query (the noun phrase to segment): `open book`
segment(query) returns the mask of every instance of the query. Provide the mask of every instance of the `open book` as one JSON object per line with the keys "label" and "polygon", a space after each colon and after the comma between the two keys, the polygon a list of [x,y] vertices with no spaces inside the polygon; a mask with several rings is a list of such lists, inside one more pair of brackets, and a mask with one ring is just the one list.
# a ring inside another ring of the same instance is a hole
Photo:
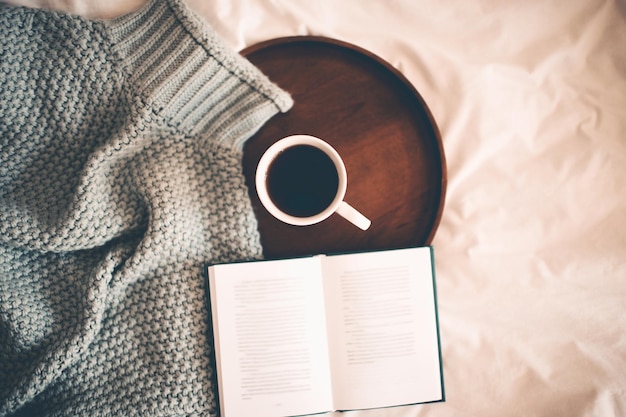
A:
{"label": "open book", "polygon": [[221,417],[277,417],[320,413],[330,411],[375,408],[444,400],[434,278],[433,252],[431,246],[374,252],[216,265],[208,267],[209,292],[214,338]]}

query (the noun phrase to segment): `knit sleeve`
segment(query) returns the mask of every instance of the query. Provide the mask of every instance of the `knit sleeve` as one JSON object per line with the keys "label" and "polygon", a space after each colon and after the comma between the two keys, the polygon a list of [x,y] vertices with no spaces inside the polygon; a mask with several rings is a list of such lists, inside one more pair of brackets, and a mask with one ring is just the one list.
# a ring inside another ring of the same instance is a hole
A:
{"label": "knit sleeve", "polygon": [[152,0],[143,8],[138,11],[106,23],[125,72],[134,97],[140,97],[179,131],[195,136],[200,135],[209,139],[213,145],[233,146],[237,148],[267,120],[277,113],[287,111],[293,103],[289,94],[280,89],[247,60],[223,44],[216,34],[183,4],[174,0],[162,1]]}

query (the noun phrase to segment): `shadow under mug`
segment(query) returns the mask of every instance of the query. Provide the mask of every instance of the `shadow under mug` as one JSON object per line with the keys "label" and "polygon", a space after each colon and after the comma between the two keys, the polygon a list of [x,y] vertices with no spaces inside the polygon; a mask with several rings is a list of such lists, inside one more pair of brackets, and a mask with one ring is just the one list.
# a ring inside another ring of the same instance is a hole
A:
{"label": "shadow under mug", "polygon": [[[308,135],[293,135],[279,140],[267,149],[260,160],[256,170],[255,183],[260,201],[270,214],[284,223],[299,226],[313,225],[322,221],[336,213],[363,230],[367,230],[372,222],[344,200],[347,187],[347,174],[344,162],[336,150],[328,143],[316,137]],[[313,207],[313,213],[305,208],[303,212],[295,213],[282,203],[284,200],[305,201],[301,204]],[[322,194],[326,197],[320,197],[308,188],[323,187]],[[330,170],[330,181],[324,172]]]}

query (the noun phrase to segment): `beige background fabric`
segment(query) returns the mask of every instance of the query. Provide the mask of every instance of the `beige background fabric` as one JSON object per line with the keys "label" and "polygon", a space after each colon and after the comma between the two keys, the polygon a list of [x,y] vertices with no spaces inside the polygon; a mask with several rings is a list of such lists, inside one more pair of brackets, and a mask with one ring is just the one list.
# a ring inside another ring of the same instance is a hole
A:
{"label": "beige background fabric", "polygon": [[[440,227],[434,240],[442,348],[447,402],[346,413],[354,417],[390,416],[534,416],[626,416],[626,4],[623,0],[511,1],[480,0],[475,2],[422,0],[367,1],[301,0],[187,0],[188,5],[217,30],[230,46],[238,50],[262,40],[289,35],[321,35],[340,39],[370,50],[401,70],[426,100],[441,130],[448,166],[448,192]],[[97,1],[22,1],[30,6],[60,8],[92,18],[109,18],[140,8],[143,0],[98,2]]]}

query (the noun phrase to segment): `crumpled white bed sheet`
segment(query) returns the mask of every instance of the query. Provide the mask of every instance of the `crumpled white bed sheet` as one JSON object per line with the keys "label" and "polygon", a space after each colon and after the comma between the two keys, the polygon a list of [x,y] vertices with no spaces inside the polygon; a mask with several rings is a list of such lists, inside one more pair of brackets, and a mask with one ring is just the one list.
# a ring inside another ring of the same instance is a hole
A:
{"label": "crumpled white bed sheet", "polygon": [[[345,413],[355,417],[386,416],[479,416],[609,417],[626,415],[626,3],[622,0],[576,0],[565,2],[395,0],[391,1],[329,0],[186,0],[236,50],[275,37],[311,34],[337,38],[368,49],[397,67],[412,82],[428,104],[441,131],[447,159],[448,183],[445,209],[434,240],[446,402]],[[144,0],[120,1],[11,0],[37,6],[61,8],[91,17],[109,18],[138,8]]]}

